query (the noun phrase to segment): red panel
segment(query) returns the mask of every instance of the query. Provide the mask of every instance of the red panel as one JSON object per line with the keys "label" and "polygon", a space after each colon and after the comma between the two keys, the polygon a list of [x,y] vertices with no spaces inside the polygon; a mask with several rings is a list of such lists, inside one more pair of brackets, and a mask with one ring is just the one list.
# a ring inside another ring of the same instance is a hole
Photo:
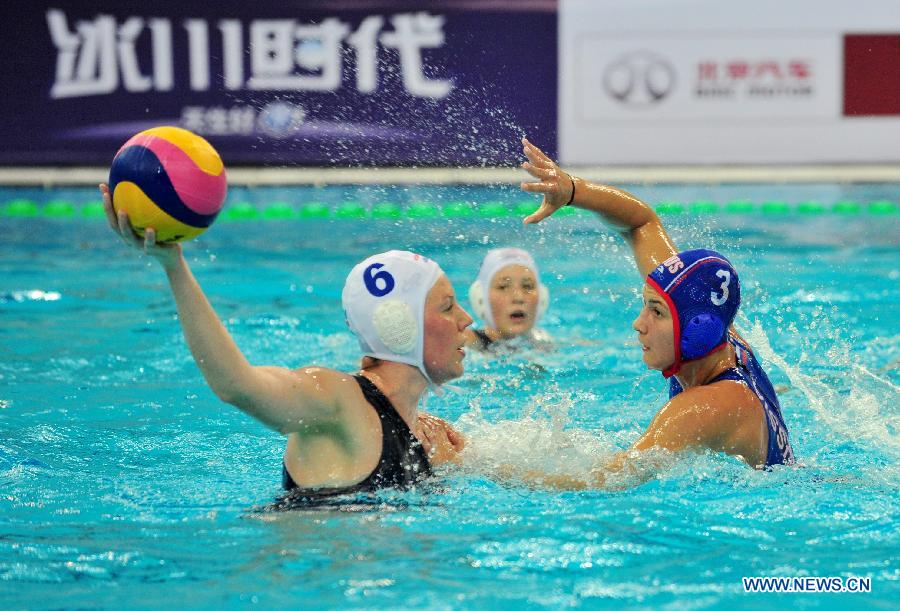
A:
{"label": "red panel", "polygon": [[896,34],[856,34],[844,36],[844,102],[843,115],[850,116],[900,115],[900,33]]}

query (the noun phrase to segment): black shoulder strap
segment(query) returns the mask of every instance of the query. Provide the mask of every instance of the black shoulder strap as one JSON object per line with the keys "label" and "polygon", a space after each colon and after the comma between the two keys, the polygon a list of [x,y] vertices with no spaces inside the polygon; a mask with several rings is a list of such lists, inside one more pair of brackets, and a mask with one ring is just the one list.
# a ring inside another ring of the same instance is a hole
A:
{"label": "black shoulder strap", "polygon": [[479,343],[479,347],[482,349],[486,349],[493,343],[493,341],[486,332],[480,329],[473,329],[473,332],[478,339]]}

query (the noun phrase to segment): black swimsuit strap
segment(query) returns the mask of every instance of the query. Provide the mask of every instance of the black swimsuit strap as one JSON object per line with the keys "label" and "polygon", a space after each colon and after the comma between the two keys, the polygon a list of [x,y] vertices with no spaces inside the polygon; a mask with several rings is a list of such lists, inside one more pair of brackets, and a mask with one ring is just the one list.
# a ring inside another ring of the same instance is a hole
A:
{"label": "black swimsuit strap", "polygon": [[391,402],[373,382],[364,376],[356,374],[354,377],[360,386],[365,398],[375,409],[379,416],[382,426],[382,452],[378,467],[359,485],[368,484],[376,487],[395,486],[402,487],[412,482],[408,478],[419,479],[413,474],[404,473],[411,467],[422,476],[431,474],[430,464],[424,449]]}
{"label": "black swimsuit strap", "polygon": [[397,426],[403,432],[412,435],[411,431],[406,423],[399,415],[391,402],[384,394],[371,380],[364,376],[358,374],[353,376],[357,382],[365,398],[372,406],[376,411],[383,423],[386,420]]}
{"label": "black swimsuit strap", "polygon": [[489,336],[486,332],[480,329],[472,329],[473,332],[478,340],[479,344],[479,348],[483,350],[488,348],[495,342]]}
{"label": "black swimsuit strap", "polygon": [[[368,492],[387,487],[407,487],[423,477],[431,475],[430,464],[424,449],[388,398],[367,377],[360,375],[354,375],[365,399],[375,410],[379,417],[382,427],[382,444],[380,460],[374,470],[362,482],[343,488],[327,488],[303,491],[303,496],[330,496],[360,492]],[[300,490],[288,473],[285,466],[283,470],[283,485],[286,490]]]}

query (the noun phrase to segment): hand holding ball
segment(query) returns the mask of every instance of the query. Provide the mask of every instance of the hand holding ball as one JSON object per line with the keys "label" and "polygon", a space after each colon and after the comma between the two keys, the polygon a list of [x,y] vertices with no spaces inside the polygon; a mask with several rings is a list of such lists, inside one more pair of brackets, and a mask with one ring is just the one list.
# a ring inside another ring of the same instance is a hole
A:
{"label": "hand holding ball", "polygon": [[143,237],[145,228],[154,228],[157,243],[170,243],[194,238],[210,226],[222,208],[227,190],[226,174],[222,160],[213,147],[204,139],[190,131],[175,127],[156,127],[139,133],[127,141],[116,154],[110,170],[109,187],[114,210],[126,212],[136,233]]}

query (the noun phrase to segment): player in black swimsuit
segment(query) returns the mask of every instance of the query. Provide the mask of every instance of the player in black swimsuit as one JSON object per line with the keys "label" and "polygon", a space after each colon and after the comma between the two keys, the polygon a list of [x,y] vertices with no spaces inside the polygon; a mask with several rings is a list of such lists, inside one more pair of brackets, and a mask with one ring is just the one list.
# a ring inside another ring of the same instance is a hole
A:
{"label": "player in black swimsuit", "polygon": [[336,494],[342,491],[408,485],[430,472],[430,465],[453,460],[465,441],[449,425],[432,417],[420,417],[418,403],[427,390],[463,374],[465,331],[473,320],[457,302],[451,284],[436,263],[415,253],[391,251],[375,255],[358,264],[347,277],[342,297],[344,312],[365,356],[362,374],[357,376],[314,365],[295,369],[250,365],[218,317],[185,262],[180,244],[157,245],[153,228],[147,227],[143,240],[135,234],[126,213],[113,210],[107,185],[100,185],[109,224],[127,244],[157,259],[164,269],[175,300],[182,330],[198,366],[215,395],[288,437],[284,458],[285,482],[320,495]]}
{"label": "player in black swimsuit", "polygon": [[399,415],[387,397],[367,378],[360,374],[353,377],[359,385],[363,395],[378,415],[381,423],[382,435],[381,457],[375,469],[361,482],[346,487],[329,489],[315,488],[301,488],[295,483],[286,467],[283,467],[283,486],[295,499],[312,498],[320,498],[324,495],[331,496],[370,492],[383,488],[391,488],[406,489],[432,474],[431,465],[422,444]]}

